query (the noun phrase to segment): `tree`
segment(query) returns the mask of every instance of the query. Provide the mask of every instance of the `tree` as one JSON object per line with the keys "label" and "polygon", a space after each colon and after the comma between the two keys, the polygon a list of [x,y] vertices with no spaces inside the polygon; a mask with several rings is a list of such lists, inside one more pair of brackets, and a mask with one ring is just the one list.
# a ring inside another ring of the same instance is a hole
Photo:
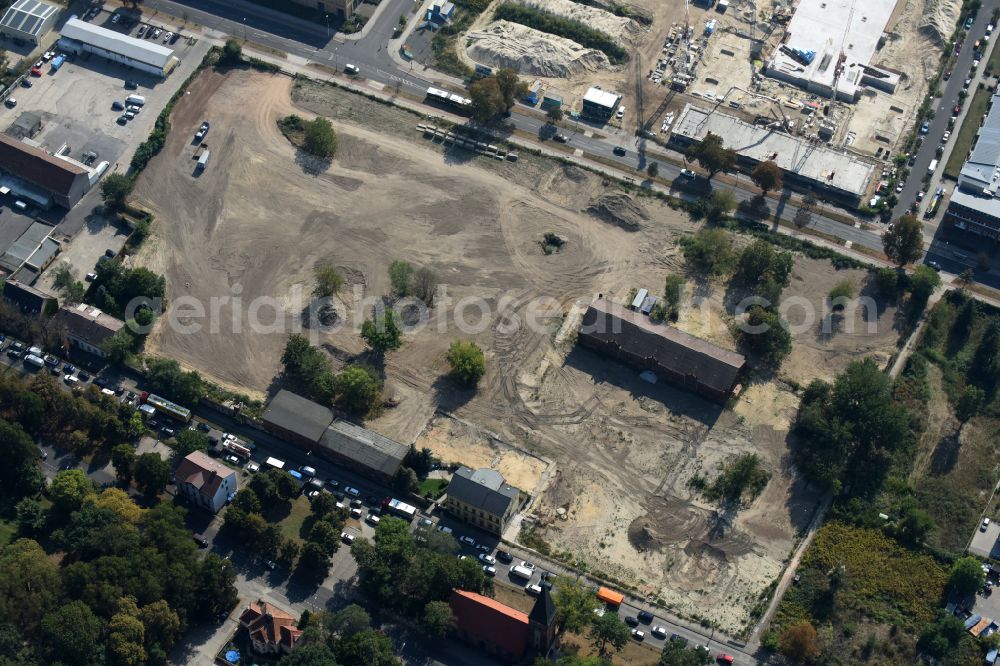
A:
{"label": "tree", "polygon": [[28,632],[34,631],[43,617],[61,601],[62,584],[58,565],[50,558],[37,542],[30,539],[21,538],[0,549],[0,570],[3,574],[0,578],[0,623],[11,623]]}
{"label": "tree", "polygon": [[757,353],[761,355],[762,359],[771,364],[778,365],[791,352],[791,335],[786,321],[777,313],[754,304],[747,313],[746,321],[747,327],[742,332],[741,338],[744,344]]}
{"label": "tree", "polygon": [[33,536],[39,533],[44,526],[47,518],[47,512],[39,500],[29,497],[25,497],[18,502],[15,507],[18,529],[18,534],[24,536]]}
{"label": "tree", "polygon": [[396,656],[391,641],[386,635],[379,631],[368,629],[338,641],[336,652],[338,657],[344,666],[396,666],[400,663]]}
{"label": "tree", "polygon": [[323,117],[318,117],[305,123],[303,148],[307,152],[315,156],[323,158],[330,158],[335,154],[337,146],[336,135],[329,120]]}
{"label": "tree", "polygon": [[297,646],[295,650],[289,654],[283,656],[278,663],[278,666],[336,666],[337,662],[334,654],[327,645],[320,643],[311,643]]}
{"label": "tree", "polygon": [[615,650],[620,650],[626,645],[630,637],[629,627],[615,613],[605,612],[604,614],[594,619],[591,626],[590,637],[598,651],[599,655],[603,656],[607,654],[609,645]]}
{"label": "tree", "polygon": [[331,565],[330,554],[321,544],[313,541],[307,541],[301,550],[297,566],[299,571],[303,572],[310,578],[314,580],[321,581],[327,577]]}
{"label": "tree", "polygon": [[894,298],[897,294],[899,290],[899,274],[896,269],[884,267],[876,270],[874,279],[879,294],[886,298]]}
{"label": "tree", "polygon": [[967,268],[958,276],[958,282],[960,286],[960,289],[965,290],[974,282],[975,276],[974,272],[972,268]]}
{"label": "tree", "polygon": [[697,646],[690,648],[687,647],[685,642],[672,639],[664,643],[659,663],[660,666],[700,666],[711,663],[712,659],[711,653],[702,646]]}
{"label": "tree", "polygon": [[354,364],[346,367],[334,380],[334,389],[337,404],[349,411],[359,414],[367,414],[380,403],[383,389],[381,381],[370,366]]}
{"label": "tree", "polygon": [[657,162],[651,162],[647,167],[647,174],[650,178],[655,179],[658,175],[659,170],[659,166]]}
{"label": "tree", "polygon": [[940,659],[953,650],[955,646],[968,635],[962,620],[950,613],[940,610],[937,618],[925,628],[918,642],[917,646],[920,651],[932,657]]}
{"label": "tree", "polygon": [[349,637],[371,628],[371,619],[368,613],[361,607],[356,604],[351,604],[325,618],[324,624],[327,631],[342,638]]}
{"label": "tree", "polygon": [[964,422],[976,415],[985,401],[985,392],[980,387],[972,385],[967,385],[963,390],[956,407],[956,415],[960,420]]}
{"label": "tree", "polygon": [[913,215],[905,215],[900,218],[883,233],[882,238],[885,254],[892,262],[901,267],[918,259],[923,254],[923,231],[921,222]]}
{"label": "tree", "polygon": [[709,197],[705,206],[705,212],[706,218],[711,222],[717,222],[727,217],[736,205],[735,196],[728,190],[716,189]]}
{"label": "tree", "polygon": [[563,109],[559,106],[552,105],[547,109],[546,114],[547,119],[553,123],[561,121],[564,115]]}
{"label": "tree", "polygon": [[773,161],[769,160],[760,163],[755,167],[751,173],[751,179],[762,191],[764,195],[773,190],[780,190],[782,187],[782,182],[783,170]]}
{"label": "tree", "polygon": [[138,666],[147,663],[147,654],[145,648],[145,628],[138,616],[139,612],[134,597],[123,597],[118,604],[118,611],[111,617],[108,627],[108,650],[112,663],[124,666]]}
{"label": "tree", "polygon": [[526,94],[528,87],[526,82],[522,82],[517,75],[517,72],[509,68],[501,68],[493,75],[496,79],[503,103],[503,111],[508,111],[513,107],[517,99],[524,96]]}
{"label": "tree", "polygon": [[418,269],[413,277],[412,284],[412,294],[429,306],[433,305],[433,300],[438,284],[436,274],[428,267],[425,266]]}
{"label": "tree", "polygon": [[735,457],[725,464],[721,473],[712,484],[705,489],[704,494],[711,500],[719,500],[726,504],[740,504],[748,495],[751,501],[761,494],[770,479],[771,474],[763,465],[763,460],[755,453],[746,453]]}
{"label": "tree", "polygon": [[175,459],[179,460],[184,458],[196,451],[207,451],[209,447],[209,441],[206,435],[196,430],[186,429],[178,431],[173,445],[174,455]]}
{"label": "tree", "polygon": [[233,65],[238,64],[242,59],[242,50],[238,41],[234,39],[228,39],[225,43],[222,50],[222,54],[220,58],[220,63],[224,64]]}
{"label": "tree", "polygon": [[920,548],[927,536],[934,528],[934,522],[928,513],[917,506],[916,500],[910,497],[901,508],[901,516],[896,522],[893,532],[896,539],[902,543],[912,548]]}
{"label": "tree", "polygon": [[444,601],[430,601],[425,605],[423,615],[421,621],[421,626],[426,633],[433,637],[444,637],[454,625],[455,619],[448,602]]}
{"label": "tree", "polygon": [[313,291],[314,295],[320,298],[328,298],[338,293],[343,286],[344,280],[341,274],[334,266],[328,265],[324,265],[315,267],[314,273],[316,284]]}
{"label": "tree", "polygon": [[170,481],[171,473],[169,464],[161,458],[158,453],[148,452],[137,457],[134,467],[134,476],[138,487],[146,494],[150,496],[155,496],[162,492]]}
{"label": "tree", "polygon": [[101,194],[103,202],[114,212],[122,209],[134,186],[134,181],[129,177],[122,173],[110,173],[105,176],[101,182]]}
{"label": "tree", "polygon": [[451,376],[460,383],[467,386],[475,386],[486,371],[484,354],[481,348],[471,341],[455,340],[451,344],[447,353],[447,359],[451,369]]}
{"label": "tree", "polygon": [[913,273],[910,277],[910,288],[913,299],[922,306],[926,303],[931,294],[941,285],[941,279],[939,273],[925,264],[916,267]]}
{"label": "tree", "polygon": [[971,596],[984,584],[985,577],[979,560],[973,557],[964,557],[957,560],[952,566],[949,577],[949,584],[957,595],[962,597]]}
{"label": "tree", "polygon": [[732,234],[722,229],[702,229],[695,235],[682,238],[680,242],[683,255],[694,270],[705,273],[716,275],[721,275],[730,271],[736,260],[736,255],[732,243]]}
{"label": "tree", "polygon": [[395,294],[400,297],[404,297],[410,295],[411,291],[411,283],[414,272],[414,268],[410,263],[400,260],[395,260],[390,265],[388,271],[391,285]]}
{"label": "tree", "polygon": [[94,493],[94,485],[80,469],[58,471],[49,489],[49,495],[52,500],[56,510],[66,515],[80,508],[85,497]]}
{"label": "tree", "polygon": [[194,596],[192,607],[204,618],[213,618],[220,613],[228,613],[237,603],[238,597],[235,585],[235,574],[231,561],[220,557],[214,553],[208,553],[200,562],[194,575]]}
{"label": "tree", "polygon": [[176,611],[164,600],[160,599],[142,607],[139,612],[139,616],[145,628],[145,640],[147,648],[158,646],[166,652],[171,649],[180,635],[181,621]]}
{"label": "tree", "polygon": [[599,606],[594,590],[591,586],[582,584],[577,580],[566,578],[559,578],[552,598],[557,614],[558,630],[560,634],[567,631],[574,633],[581,633],[594,619],[594,609]]}
{"label": "tree", "polygon": [[77,600],[63,605],[44,617],[41,623],[41,642],[52,661],[59,661],[69,664],[81,664],[86,665],[100,663],[100,653],[103,647],[102,635],[103,623],[84,602]]}
{"label": "tree", "polygon": [[718,171],[727,172],[735,166],[737,155],[735,151],[724,147],[722,137],[709,132],[703,139],[693,144],[689,149],[686,155],[686,159],[695,161],[709,172],[710,180]]}
{"label": "tree", "polygon": [[477,123],[485,124],[497,117],[506,110],[503,94],[495,77],[491,76],[479,79],[469,86],[469,95],[471,102],[471,111],[473,118]]}
{"label": "tree", "polygon": [[122,363],[125,361],[138,350],[141,342],[140,338],[135,335],[127,324],[101,343],[101,349],[113,363]]}
{"label": "tree", "polygon": [[361,330],[361,336],[372,350],[379,354],[383,354],[387,351],[398,349],[402,343],[402,331],[399,316],[393,309],[382,306],[376,308],[373,316],[363,322]]}
{"label": "tree", "polygon": [[850,300],[854,295],[854,288],[853,284],[848,278],[837,283],[830,291],[828,297],[832,304],[833,310],[842,310],[844,307],[844,301]]}
{"label": "tree", "polygon": [[817,643],[817,634],[815,628],[807,621],[788,628],[781,635],[779,643],[781,653],[793,661],[806,662],[820,653]]}

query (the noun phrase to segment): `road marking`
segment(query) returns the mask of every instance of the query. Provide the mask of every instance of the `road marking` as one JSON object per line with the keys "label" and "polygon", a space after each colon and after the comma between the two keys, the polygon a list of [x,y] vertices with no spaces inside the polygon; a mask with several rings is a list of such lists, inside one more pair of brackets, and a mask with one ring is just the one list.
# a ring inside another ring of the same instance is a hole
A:
{"label": "road marking", "polygon": [[574,156],[578,157],[582,157],[584,152],[582,149],[578,148],[574,150]]}
{"label": "road marking", "polygon": [[381,91],[385,88],[385,85],[377,81],[369,80],[368,85],[376,90]]}

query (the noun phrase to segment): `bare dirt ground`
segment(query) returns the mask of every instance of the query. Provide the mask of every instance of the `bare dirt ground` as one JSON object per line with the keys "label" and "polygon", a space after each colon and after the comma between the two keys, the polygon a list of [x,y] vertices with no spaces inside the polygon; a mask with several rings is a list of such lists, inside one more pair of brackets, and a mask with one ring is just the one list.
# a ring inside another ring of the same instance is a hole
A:
{"label": "bare dirt ground", "polygon": [[460,463],[472,468],[492,468],[502,473],[507,483],[530,493],[534,491],[547,465],[544,461],[537,457],[517,450],[480,429],[443,415],[434,415],[415,443],[416,448],[428,448],[445,463]]}
{"label": "bare dirt ground", "polygon": [[[402,349],[389,354],[383,370],[396,405],[368,423],[372,429],[405,442],[426,441],[445,456],[471,465],[490,462],[527,490],[539,472],[533,461],[490,449],[481,432],[495,432],[503,441],[555,461],[558,471],[536,505],[542,535],[558,550],[574,551],[587,565],[668,603],[684,615],[709,617],[729,631],[743,626],[758,596],[779,574],[799,530],[807,524],[817,499],[798,485],[787,465],[787,428],[798,400],[783,382],[754,378],[732,412],[665,385],[642,382],[633,370],[574,347],[574,318],[597,292],[622,300],[633,286],[659,291],[667,271],[684,271],[677,241],[701,226],[656,200],[626,195],[590,171],[525,154],[516,164],[475,156],[425,141],[415,130],[416,116],[338,89],[254,73],[205,71],[176,108],[167,145],[140,178],[136,195],[158,214],[152,237],[142,249],[141,263],[166,274],[172,303],[190,295],[211,311],[211,297],[230,297],[218,307],[217,328],[183,333],[161,318],[148,346],[226,384],[263,395],[280,369],[280,352],[299,318],[316,263],[333,263],[366,298],[388,293],[387,265],[400,258],[433,268],[446,290],[431,311],[431,325],[407,334]],[[758,452],[774,476],[755,504],[734,514],[721,513],[688,490],[687,481],[699,470],[713,477],[720,463],[741,451]],[[871,352],[889,354],[891,334],[867,340],[845,331],[826,340],[816,336],[814,323],[796,337],[796,349],[783,372],[801,382],[835,373],[847,360]],[[329,116],[338,134],[339,152],[329,165],[319,167],[301,157],[278,131],[274,121],[293,110]],[[680,326],[732,347],[725,285],[697,284],[690,293],[708,303],[708,320],[693,318],[694,305],[685,304]],[[473,339],[486,353],[487,371],[476,392],[458,390],[447,377],[446,346],[457,337]],[[835,281],[861,272],[837,272],[827,263],[798,259],[788,294],[821,300]],[[585,213],[592,200],[609,195],[627,196],[635,232]],[[338,366],[364,351],[354,328],[314,334]],[[192,132],[205,118],[211,120],[211,162],[202,176],[193,178]],[[471,433],[433,419],[440,409],[482,429]],[[546,231],[567,240],[561,251],[546,257],[539,242]],[[258,318],[274,330],[248,325],[254,298],[272,298]],[[493,318],[456,304],[470,295],[486,300]],[[567,521],[555,518],[558,508],[568,508]]]}

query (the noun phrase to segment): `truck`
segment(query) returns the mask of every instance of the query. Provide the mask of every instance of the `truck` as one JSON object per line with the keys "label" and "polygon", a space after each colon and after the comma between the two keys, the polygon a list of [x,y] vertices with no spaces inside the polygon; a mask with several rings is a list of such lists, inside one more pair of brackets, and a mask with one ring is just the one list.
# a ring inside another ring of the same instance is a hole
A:
{"label": "truck", "polygon": [[927,173],[929,175],[933,175],[938,165],[938,159],[932,159],[928,166]]}
{"label": "truck", "polygon": [[222,448],[226,451],[245,461],[249,460],[251,456],[251,450],[233,440],[225,440],[222,444]]}
{"label": "truck", "polygon": [[597,599],[609,606],[617,609],[624,602],[624,596],[621,594],[605,587],[598,587],[596,594]]}
{"label": "truck", "polygon": [[40,369],[44,368],[45,364],[43,358],[37,355],[28,353],[25,357],[23,361],[25,365],[30,365]]}
{"label": "truck", "polygon": [[397,499],[389,499],[383,503],[385,510],[405,520],[410,521],[416,516],[417,510],[416,508]]}
{"label": "truck", "polygon": [[51,67],[52,71],[57,71],[64,64],[65,60],[65,55],[57,55],[51,62]]}
{"label": "truck", "polygon": [[510,568],[510,574],[517,577],[522,578],[525,580],[530,580],[534,572],[530,569],[521,565],[516,565]]}
{"label": "truck", "polygon": [[284,468],[285,462],[279,459],[272,457],[268,457],[264,463],[268,466],[280,470]]}
{"label": "truck", "polygon": [[210,156],[210,151],[206,148],[198,157],[196,168],[196,172],[200,172],[204,170],[209,160]]}

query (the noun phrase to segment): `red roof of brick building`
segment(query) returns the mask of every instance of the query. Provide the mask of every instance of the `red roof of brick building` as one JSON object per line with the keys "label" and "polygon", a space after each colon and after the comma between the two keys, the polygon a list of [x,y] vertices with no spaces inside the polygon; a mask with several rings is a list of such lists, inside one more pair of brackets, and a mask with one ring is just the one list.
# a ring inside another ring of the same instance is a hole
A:
{"label": "red roof of brick building", "polygon": [[26,181],[44,189],[64,195],[69,194],[77,177],[88,173],[86,169],[61,159],[54,157],[43,150],[36,148],[5,134],[0,134],[0,168]]}
{"label": "red roof of brick building", "polygon": [[449,602],[456,621],[456,627],[459,631],[498,646],[508,653],[515,655],[524,655],[529,643],[529,620],[527,614],[509,607],[491,598],[472,592],[461,590],[453,590]]}
{"label": "red roof of brick building", "polygon": [[274,644],[281,644],[290,650],[294,649],[296,642],[302,631],[296,628],[296,621],[291,615],[268,603],[261,601],[249,605],[240,615],[240,624],[247,629],[251,639],[259,643]]}
{"label": "red roof of brick building", "polygon": [[191,484],[209,499],[214,498],[224,479],[236,473],[232,469],[217,461],[200,451],[195,451],[184,458],[178,466],[175,472],[175,477],[178,483],[184,483]]}

